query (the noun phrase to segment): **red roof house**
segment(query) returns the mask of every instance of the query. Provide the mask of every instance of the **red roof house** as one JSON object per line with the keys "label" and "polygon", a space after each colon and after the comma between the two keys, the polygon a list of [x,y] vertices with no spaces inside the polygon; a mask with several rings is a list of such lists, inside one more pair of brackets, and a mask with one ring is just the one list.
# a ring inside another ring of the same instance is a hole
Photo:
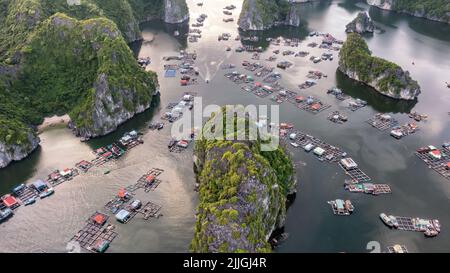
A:
{"label": "red roof house", "polygon": [[11,208],[17,206],[19,204],[17,199],[14,197],[10,195],[6,195],[2,197],[2,200],[5,206],[9,208]]}

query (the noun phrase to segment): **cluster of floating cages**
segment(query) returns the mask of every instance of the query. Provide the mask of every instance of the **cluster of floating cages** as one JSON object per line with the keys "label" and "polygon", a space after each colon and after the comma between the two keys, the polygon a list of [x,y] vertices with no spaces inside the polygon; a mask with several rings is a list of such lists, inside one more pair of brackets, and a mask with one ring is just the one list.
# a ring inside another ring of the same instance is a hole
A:
{"label": "cluster of floating cages", "polygon": [[350,183],[350,184],[345,185],[345,189],[349,191],[349,192],[358,193],[362,193],[374,195],[387,194],[393,193],[389,185],[385,184],[378,184],[364,183],[360,183],[354,184]]}
{"label": "cluster of floating cages", "polygon": [[126,152],[127,148],[131,149],[142,143],[140,143],[137,139],[133,140],[128,143],[127,147],[125,147],[119,143],[115,143],[99,148],[94,151],[94,155],[96,155],[96,158],[91,161],[95,166],[99,166],[103,165],[109,161],[118,159],[120,157]]}
{"label": "cluster of floating cages", "polygon": [[418,218],[408,217],[398,216],[394,216],[396,220],[397,223],[395,227],[399,230],[408,231],[423,232],[426,234],[427,231],[432,230],[436,231],[437,233],[432,236],[438,235],[436,234],[440,232],[440,224],[438,220],[431,220]]}
{"label": "cluster of floating cages", "polygon": [[327,90],[327,94],[329,94],[335,96],[335,98],[341,101],[343,101],[351,98],[350,96],[344,93],[341,89],[336,87],[333,87]]}
{"label": "cluster of floating cages", "polygon": [[240,84],[249,83],[253,82],[253,78],[247,75],[238,73],[236,72],[232,72],[230,73],[226,73],[224,76],[236,84]]}
{"label": "cluster of floating cages", "polygon": [[274,68],[273,67],[269,67],[265,66],[263,68],[256,73],[255,72],[255,76],[263,78],[267,77],[267,76],[273,72]]}
{"label": "cluster of floating cages", "polygon": [[299,98],[298,97],[293,100],[292,99],[288,100],[293,103],[297,107],[302,110],[309,112],[313,114],[317,114],[331,107],[332,106],[323,102],[319,99],[315,97],[310,96],[304,100],[299,100]]}
{"label": "cluster of floating cages", "polygon": [[281,79],[282,78],[281,74],[273,72],[266,76],[263,80],[263,82],[268,83],[274,83]]}
{"label": "cluster of floating cages", "polygon": [[193,137],[192,133],[191,135],[191,139],[176,140],[174,139],[171,140],[168,145],[169,152],[176,153],[180,153],[186,150],[191,142]]}
{"label": "cluster of floating cages", "polygon": [[35,198],[39,197],[39,193],[33,186],[29,185],[23,185],[19,191],[15,191],[13,195],[23,203],[28,200],[33,199],[37,199]]}
{"label": "cluster of floating cages", "polygon": [[[105,214],[96,212],[93,216],[88,219],[86,224],[76,235],[72,237],[71,242],[77,242],[79,246],[88,251],[93,252],[105,252],[109,245],[118,235],[118,233],[114,231],[115,227],[108,223],[109,216]],[[95,217],[98,217],[99,222],[95,220]]]}
{"label": "cluster of floating cages", "polygon": [[162,181],[158,178],[164,171],[164,170],[157,168],[152,168],[145,174],[140,177],[135,184],[131,185],[126,188],[126,190],[133,193],[134,192],[139,189],[144,189],[145,192],[153,191],[159,186]]}
{"label": "cluster of floating cages", "polygon": [[84,160],[83,160],[79,162],[74,165],[80,170],[84,172],[88,172],[94,165],[92,162]]}
{"label": "cluster of floating cages", "polygon": [[318,155],[316,154],[320,161],[325,161],[333,163],[339,162],[340,158],[342,158],[346,153],[339,148],[325,142],[315,137],[294,129],[292,129],[287,131],[286,135],[281,137],[285,139],[287,135],[291,141],[300,147],[304,147],[306,152],[307,149],[305,147],[309,145],[312,147],[311,150],[318,147],[322,149],[321,154]]}
{"label": "cluster of floating cages", "polygon": [[332,209],[334,214],[337,215],[344,216],[348,216],[352,214],[354,210],[354,207],[350,200],[342,200],[339,199],[330,201],[326,202],[331,206]]}
{"label": "cluster of floating cages", "polygon": [[398,121],[389,115],[385,114],[377,113],[375,116],[368,120],[367,119],[367,123],[371,125],[373,127],[381,131],[385,131],[393,127],[398,125]]}
{"label": "cluster of floating cages", "polygon": [[400,139],[406,136],[408,136],[415,133],[415,132],[419,131],[419,127],[414,123],[408,123],[403,125],[394,127],[392,131],[390,133],[391,136],[397,139]]}
{"label": "cluster of floating cages", "polygon": [[332,123],[342,124],[348,121],[348,117],[344,115],[338,111],[333,111],[335,112],[330,113],[327,118],[329,121],[334,122]]}
{"label": "cluster of floating cages", "polygon": [[450,150],[446,151],[446,148],[440,150],[436,148],[431,146],[432,147],[423,148],[419,149],[415,154],[423,161],[428,165],[428,167],[432,169],[448,180],[450,180]]}
{"label": "cluster of floating cages", "polygon": [[243,85],[241,89],[247,92],[252,93],[259,97],[264,98],[272,94],[273,93],[272,89],[268,86],[261,86],[253,84],[249,84],[251,85]]}
{"label": "cluster of floating cages", "polygon": [[255,63],[244,61],[242,64],[243,68],[249,71],[253,72],[263,67],[260,63]]}
{"label": "cluster of floating cages", "polygon": [[351,169],[347,169],[342,163],[343,162],[339,162],[339,166],[343,169],[346,175],[350,176],[352,180],[357,182],[358,183],[365,183],[371,181],[371,178],[361,170],[357,167]]}
{"label": "cluster of floating cages", "polygon": [[352,99],[348,104],[348,108],[352,111],[354,112],[358,110],[367,106],[367,102],[360,99]]}
{"label": "cluster of floating cages", "polygon": [[58,170],[56,170],[49,174],[46,180],[46,182],[53,186],[57,186],[67,181],[71,180],[75,177],[79,175],[79,173],[78,169],[74,168],[67,168],[62,171]]}
{"label": "cluster of floating cages", "polygon": [[406,247],[407,246],[401,245],[395,245],[393,246],[388,246],[387,249],[388,253],[408,253],[408,251]]}

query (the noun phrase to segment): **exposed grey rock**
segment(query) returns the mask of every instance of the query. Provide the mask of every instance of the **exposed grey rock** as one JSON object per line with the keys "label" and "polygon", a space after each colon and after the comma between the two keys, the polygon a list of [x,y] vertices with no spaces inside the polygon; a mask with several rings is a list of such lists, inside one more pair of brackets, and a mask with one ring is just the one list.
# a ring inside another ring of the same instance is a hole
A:
{"label": "exposed grey rock", "polygon": [[[95,94],[95,105],[92,118],[94,122],[89,126],[81,128],[77,128],[73,127],[73,124],[70,125],[76,134],[76,135],[87,139],[105,135],[110,133],[116,130],[118,126],[130,119],[137,114],[143,112],[149,108],[151,104],[151,101],[145,104],[134,105],[133,102],[137,100],[134,97],[138,95],[132,90],[118,89],[120,90],[112,90],[108,81],[108,76],[102,73],[94,84]],[[113,93],[116,93],[115,98],[113,98]],[[157,93],[158,89],[154,92]]]}
{"label": "exposed grey rock", "polygon": [[178,23],[182,23],[188,20],[189,18],[189,13],[187,5],[185,0],[165,0],[164,3],[164,22],[173,24]]}
{"label": "exposed grey rock", "polygon": [[373,33],[375,28],[374,24],[372,20],[367,12],[359,12],[357,16],[353,21],[346,25],[346,32],[349,33],[355,32],[360,34],[365,33]]}
{"label": "exposed grey rock", "polygon": [[39,146],[40,140],[38,136],[31,132],[28,136],[28,144],[19,145],[15,144],[11,145],[0,141],[0,168],[4,168],[9,164],[14,161],[20,161],[26,157]]}

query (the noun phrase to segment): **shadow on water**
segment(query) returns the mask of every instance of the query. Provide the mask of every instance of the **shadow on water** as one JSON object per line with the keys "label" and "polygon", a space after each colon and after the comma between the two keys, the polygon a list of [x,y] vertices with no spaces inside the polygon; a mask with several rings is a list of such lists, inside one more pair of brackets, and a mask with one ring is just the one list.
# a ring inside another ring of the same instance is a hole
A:
{"label": "shadow on water", "polygon": [[13,162],[5,168],[0,169],[0,195],[9,192],[16,186],[31,178],[34,174],[42,152],[40,145],[38,148],[24,160],[17,162]]}
{"label": "shadow on water", "polygon": [[422,18],[416,17],[406,14],[383,10],[375,7],[369,7],[369,13],[371,17],[376,23],[380,23],[389,26],[393,28],[398,28],[399,23],[406,23],[409,28],[422,35],[435,39],[447,42],[450,41],[450,25],[441,22],[437,22],[430,20]]}
{"label": "shadow on water", "polygon": [[363,10],[365,9],[357,4],[361,4],[363,1],[359,0],[345,0],[337,4],[340,7],[350,12],[364,11]]}
{"label": "shadow on water", "polygon": [[98,138],[91,139],[87,142],[88,146],[94,150],[98,148],[112,143],[120,139],[125,133],[130,131],[135,130],[145,133],[148,128],[149,121],[153,119],[155,115],[160,109],[160,95],[154,97],[150,108],[142,113],[138,114],[131,119],[121,125],[113,132],[105,136]]}
{"label": "shadow on water", "polygon": [[241,41],[242,45],[246,46],[247,45],[251,45],[255,47],[261,47],[266,50],[270,45],[270,41],[267,41],[267,39],[275,39],[281,37],[288,39],[299,39],[300,41],[305,40],[309,33],[308,28],[306,23],[302,22],[301,26],[299,27],[277,26],[267,30],[261,31],[245,31],[239,30],[239,35],[242,37],[250,37],[254,36],[259,38],[259,42],[245,41]]}
{"label": "shadow on water", "polygon": [[354,98],[358,98],[364,100],[375,110],[382,113],[410,113],[418,101],[417,99],[413,101],[399,100],[393,99],[385,96],[379,93],[372,88],[349,78],[338,69],[336,72],[336,77],[337,87],[343,90],[344,93]]}
{"label": "shadow on water", "polygon": [[[182,48],[187,48],[188,44],[189,27],[189,23],[187,22],[179,24],[171,24],[165,23],[160,20],[155,20],[147,22],[141,24],[140,27],[141,30],[149,28],[157,32],[164,32],[177,40],[180,44]],[[130,47],[136,55],[140,52],[142,45],[153,42],[153,40],[145,40],[145,36],[144,39],[130,44]],[[178,33],[178,35],[175,35],[176,30]]]}

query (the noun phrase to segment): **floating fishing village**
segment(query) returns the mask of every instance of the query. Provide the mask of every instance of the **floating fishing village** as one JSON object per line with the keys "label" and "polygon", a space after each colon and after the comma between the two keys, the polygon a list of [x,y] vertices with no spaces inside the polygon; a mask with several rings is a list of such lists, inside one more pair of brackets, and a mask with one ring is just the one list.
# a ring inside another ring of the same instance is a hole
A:
{"label": "floating fishing village", "polygon": [[[56,196],[63,185],[80,183],[94,174],[105,180],[120,180],[128,185],[100,190],[104,196],[93,201],[89,211],[71,234],[64,234],[68,252],[78,251],[78,246],[86,253],[116,252],[115,246],[124,247],[120,239],[143,223],[150,226],[176,214],[165,203],[174,188],[160,189],[170,183],[169,172],[183,182],[187,176],[195,180],[194,185],[187,185],[193,196],[184,197],[198,207],[189,215],[195,222],[188,227],[178,228],[180,233],[192,233],[192,241],[182,249],[170,249],[176,251],[209,252],[252,252],[265,251],[296,252],[296,244],[322,242],[314,251],[327,251],[325,241],[307,239],[300,234],[305,221],[311,220],[311,229],[324,225],[320,232],[329,232],[328,225],[337,229],[351,229],[358,225],[371,225],[366,231],[377,240],[383,240],[383,253],[418,252],[423,245],[429,249],[448,237],[448,222],[443,215],[425,205],[425,197],[416,203],[405,196],[412,192],[413,175],[420,173],[417,180],[450,181],[450,140],[447,128],[437,128],[450,113],[426,104],[431,101],[426,93],[431,88],[411,79],[425,70],[414,70],[402,63],[411,73],[395,64],[375,56],[384,56],[376,39],[382,36],[389,23],[377,23],[369,38],[343,26],[338,28],[329,23],[327,30],[309,16],[301,14],[313,22],[304,27],[293,18],[278,18],[268,24],[261,18],[260,26],[249,19],[255,17],[255,0],[212,1],[188,0],[186,17],[172,22],[158,22],[164,26],[142,25],[144,41],[133,57],[140,72],[155,73],[156,82],[152,100],[161,99],[156,103],[139,101],[147,95],[129,95],[150,83],[122,88],[106,99],[95,101],[94,109],[73,108],[80,113],[66,127],[43,129],[43,136],[54,130],[69,130],[92,152],[89,156],[61,168],[55,160],[44,176],[37,178],[35,170],[0,194],[0,228],[5,227],[24,217],[22,212],[30,208],[45,206],[46,201]],[[274,167],[292,161],[293,173],[281,175],[258,162],[252,147],[242,152],[238,142],[229,150],[212,141],[206,144],[197,139],[207,127],[183,128],[186,133],[182,137],[173,135],[170,128],[183,118],[190,118],[194,110],[194,99],[202,97],[210,103],[224,105],[248,103],[278,106],[282,114],[276,123],[270,116],[260,116],[254,122],[257,128],[268,128],[280,142],[280,151],[287,152],[286,161],[264,159]],[[262,184],[259,174],[246,181],[232,170],[234,161],[246,166],[240,157],[241,153],[255,164],[277,185]],[[240,221],[261,215],[250,199],[255,203],[268,202],[263,219],[272,225],[254,236],[252,226]],[[355,13],[331,0],[330,7],[317,4],[286,1],[291,5],[321,10],[332,8],[340,18]],[[118,114],[120,122],[110,126],[110,116],[101,121],[79,122],[84,112],[94,115],[112,115],[130,107],[137,108],[129,113]],[[282,189],[284,197],[261,196],[248,192],[269,186]],[[139,163],[143,169],[128,170],[139,179],[114,176],[117,168]],[[365,240],[373,240],[366,234],[351,244],[350,251],[365,251]],[[371,71],[359,71],[360,67],[348,62],[372,58]],[[98,94],[109,88],[106,74],[93,84]],[[430,192],[447,193],[448,184],[440,184],[423,190],[430,200]],[[285,209],[289,207],[280,227],[271,212]],[[293,190],[277,180],[285,176],[299,182]],[[315,206],[312,215],[295,216],[302,206]],[[364,14],[378,22],[384,17],[375,11]],[[422,237],[400,237],[400,231],[415,231],[405,234],[416,233]],[[170,158],[170,165],[163,167],[157,163],[163,157]],[[358,11],[374,8],[365,2],[357,7]],[[339,240],[333,251],[347,247]],[[98,124],[109,127],[97,135]],[[132,149],[136,154],[132,161],[126,157]],[[230,232],[224,223],[240,227]],[[39,146],[46,147],[57,144],[43,141]],[[116,131],[116,135],[107,137],[109,145],[101,138]],[[189,172],[181,168],[175,164],[188,165]],[[47,151],[42,147],[35,159]],[[225,165],[229,176],[221,174]],[[19,159],[9,167],[20,166]],[[132,118],[140,121],[128,125]],[[256,240],[259,235],[264,239],[263,243]],[[107,103],[121,101],[119,106]],[[210,181],[223,181],[222,186]],[[446,81],[441,89],[449,89]],[[275,199],[284,205],[274,205]]]}

